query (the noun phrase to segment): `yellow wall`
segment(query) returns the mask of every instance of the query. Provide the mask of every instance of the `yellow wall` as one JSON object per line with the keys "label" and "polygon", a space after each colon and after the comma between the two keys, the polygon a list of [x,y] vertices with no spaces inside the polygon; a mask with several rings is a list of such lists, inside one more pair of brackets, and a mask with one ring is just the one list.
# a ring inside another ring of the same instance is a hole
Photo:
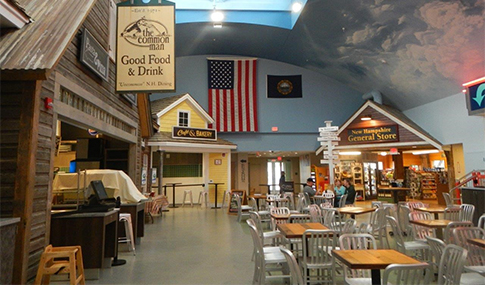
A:
{"label": "yellow wall", "polygon": [[165,114],[160,118],[160,132],[171,132],[173,126],[178,126],[178,111],[189,111],[190,113],[189,120],[190,118],[189,127],[194,128],[207,128],[207,124],[204,118],[198,114],[192,106],[185,101],[184,101]]}
{"label": "yellow wall", "polygon": [[[209,156],[209,180],[211,180],[215,183],[225,183],[218,186],[218,203],[222,203],[222,200],[224,193],[228,188],[228,156],[231,154],[226,154],[224,157],[222,153],[210,153]],[[210,202],[213,203],[214,201],[214,191],[215,185],[209,185],[209,190]],[[216,165],[215,162],[216,158],[222,161],[221,165]]]}
{"label": "yellow wall", "polygon": [[455,178],[458,179],[462,177],[466,174],[465,171],[465,165],[463,149],[463,145],[461,144],[454,144],[453,146],[452,144],[453,159],[455,174]]}

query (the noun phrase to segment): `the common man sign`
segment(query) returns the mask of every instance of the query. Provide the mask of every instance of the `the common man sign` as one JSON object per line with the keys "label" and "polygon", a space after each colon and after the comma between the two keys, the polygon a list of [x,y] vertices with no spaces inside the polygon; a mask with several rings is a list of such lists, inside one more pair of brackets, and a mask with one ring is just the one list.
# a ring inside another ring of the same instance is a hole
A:
{"label": "the common man sign", "polygon": [[117,9],[117,57],[116,92],[154,92],[175,91],[175,41],[174,37],[175,17],[175,6],[172,2],[163,1],[159,4],[157,0],[136,0],[133,5],[128,1],[118,4]]}

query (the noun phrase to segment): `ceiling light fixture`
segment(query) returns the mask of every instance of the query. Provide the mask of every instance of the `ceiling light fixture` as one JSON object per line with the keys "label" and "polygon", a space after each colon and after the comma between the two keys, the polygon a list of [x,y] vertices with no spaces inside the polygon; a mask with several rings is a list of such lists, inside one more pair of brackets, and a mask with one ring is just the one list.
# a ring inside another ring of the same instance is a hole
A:
{"label": "ceiling light fixture", "polygon": [[292,5],[291,10],[292,8],[292,12],[297,13],[301,11],[303,7],[303,5],[299,2],[294,2]]}
{"label": "ceiling light fixture", "polygon": [[368,121],[372,120],[372,116],[370,115],[366,115],[360,118],[362,119],[360,120],[364,121]]}
{"label": "ceiling light fixture", "polygon": [[359,151],[349,151],[345,152],[339,152],[339,155],[361,155],[361,152]]}
{"label": "ceiling light fixture", "polygon": [[433,150],[429,150],[413,151],[412,154],[415,155],[421,155],[428,154],[437,153],[440,151],[436,149]]}
{"label": "ceiling light fixture", "polygon": [[387,152],[380,152],[380,155],[383,156],[387,156]]}
{"label": "ceiling light fixture", "polygon": [[214,22],[213,25],[214,28],[222,28],[222,22]]}

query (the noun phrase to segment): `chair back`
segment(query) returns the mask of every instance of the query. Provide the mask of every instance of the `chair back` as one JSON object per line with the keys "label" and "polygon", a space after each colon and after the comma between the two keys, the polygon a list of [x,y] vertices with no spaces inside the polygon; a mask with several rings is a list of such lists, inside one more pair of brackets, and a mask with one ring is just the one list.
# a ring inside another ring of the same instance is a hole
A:
{"label": "chair back", "polygon": [[459,220],[462,221],[468,221],[472,222],[475,209],[475,206],[470,204],[462,204],[461,206],[460,204],[460,209]]}
{"label": "chair back", "polygon": [[485,229],[485,214],[482,214],[479,219],[478,222],[478,227],[483,228],[481,229]]}
{"label": "chair back", "polygon": [[259,209],[257,205],[256,199],[253,197],[249,197],[248,200],[248,205],[251,206],[253,211],[259,211]]}
{"label": "chair back", "polygon": [[399,221],[399,223],[401,230],[408,235],[411,235],[412,229],[411,225],[409,221],[409,214],[411,213],[411,209],[408,206],[404,205],[400,205],[399,208],[397,221]]}
{"label": "chair back", "polygon": [[463,248],[453,244],[448,244],[445,248],[441,257],[438,274],[438,279],[437,284],[444,285],[455,285],[460,284],[461,275],[463,271],[467,256],[467,250]]}
{"label": "chair back", "polygon": [[344,234],[339,237],[339,244],[341,249],[346,250],[360,250],[373,249],[377,249],[377,247],[375,239],[372,235],[363,233],[358,233],[360,234]]}
{"label": "chair back", "polygon": [[290,223],[308,223],[312,222],[312,218],[310,215],[304,214],[290,214],[288,221]]}
{"label": "chair back", "polygon": [[407,202],[407,205],[411,211],[413,211],[417,208],[425,207],[425,204],[421,202]]}
{"label": "chair back", "polygon": [[258,231],[260,237],[263,241],[263,229],[260,215],[255,211],[249,211],[250,220],[251,219],[252,219]]}
{"label": "chair back", "polygon": [[296,259],[292,252],[286,248],[280,247],[280,249],[283,254],[284,255],[289,267],[291,279],[290,277],[290,284],[293,285],[305,285],[300,267],[298,264]]}
{"label": "chair back", "polygon": [[[417,225],[413,224],[412,224],[414,236],[415,239],[424,241],[426,238],[426,236],[436,237],[436,231],[435,229]],[[432,220],[434,219],[432,214],[427,212],[422,212],[414,211],[409,214],[409,219],[412,220]]]}
{"label": "chair back", "polygon": [[321,208],[317,205],[315,204],[313,204],[309,206],[309,210],[312,222],[321,223],[323,222],[322,212]]}
{"label": "chair back", "polygon": [[382,201],[372,201],[371,203],[371,207],[375,208],[373,207],[377,207],[376,208],[382,207],[383,203]]}
{"label": "chair back", "polygon": [[289,215],[290,213],[290,212],[289,208],[285,207],[274,207],[270,209],[270,214],[279,215]]}
{"label": "chair back", "polygon": [[475,266],[485,266],[485,257],[483,254],[483,250],[479,247],[468,242],[468,239],[485,239],[485,230],[477,227],[459,227],[452,230],[454,244],[466,249],[468,252],[468,265]]}
{"label": "chair back", "polygon": [[345,195],[342,195],[340,200],[339,203],[339,207],[341,208],[345,206],[348,194],[343,194]]}
{"label": "chair back", "polygon": [[444,230],[444,238],[443,240],[446,244],[455,243],[454,240],[453,235],[452,233],[455,228],[464,227],[473,227],[473,223],[471,222],[465,222],[453,221],[448,224]]}
{"label": "chair back", "polygon": [[342,227],[340,234],[350,234],[354,233],[355,229],[357,223],[355,219],[350,218],[348,219],[347,219]]}
{"label": "chair back", "polygon": [[444,198],[446,205],[446,207],[453,207],[453,201],[449,193],[443,192],[442,194]]}
{"label": "chair back", "polygon": [[241,197],[237,194],[233,194],[236,200],[238,211],[239,214],[242,210],[242,202]]}
{"label": "chair back", "polygon": [[295,208],[294,198],[294,194],[291,192],[285,192],[282,196],[282,198],[287,199],[288,199],[289,203],[288,201],[288,207],[291,209],[289,210],[294,210]]}
{"label": "chair back", "polygon": [[437,267],[439,267],[442,254],[446,245],[443,241],[437,238],[429,237],[430,236],[426,237],[427,244],[428,244],[431,250],[432,256],[434,257],[434,261],[433,264]]}
{"label": "chair back", "polygon": [[[364,233],[360,234],[344,234],[339,237],[339,244],[341,249],[346,250],[358,250],[377,249],[375,238],[369,234]],[[369,270],[355,269],[351,269],[345,266],[344,271],[344,277],[346,281],[349,278],[369,278],[370,274]]]}
{"label": "chair back", "polygon": [[330,250],[335,247],[336,241],[336,234],[331,230],[306,230],[304,233],[302,238],[303,242],[302,248],[303,250],[303,259],[309,264],[330,264],[333,262],[332,257],[330,254]]}
{"label": "chair back", "polygon": [[417,285],[423,284],[424,285],[430,284],[431,274],[431,265],[427,263],[423,263],[419,264],[392,264],[386,267],[383,277],[382,282],[383,285],[391,284],[389,281],[389,277],[391,273],[394,273],[397,278],[393,282],[392,284],[401,285],[406,285],[410,284]]}
{"label": "chair back", "polygon": [[460,221],[460,208],[456,207],[446,207],[444,211],[444,219],[447,220],[456,221]]}
{"label": "chair back", "polygon": [[396,244],[396,247],[398,251],[405,254],[405,248],[404,239],[402,235],[402,232],[395,218],[391,216],[386,216],[386,218],[391,227]]}

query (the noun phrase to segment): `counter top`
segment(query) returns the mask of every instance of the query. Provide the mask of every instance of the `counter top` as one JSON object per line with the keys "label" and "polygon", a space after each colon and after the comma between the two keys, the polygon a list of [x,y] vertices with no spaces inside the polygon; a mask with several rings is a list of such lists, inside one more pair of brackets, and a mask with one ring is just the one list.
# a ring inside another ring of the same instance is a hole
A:
{"label": "counter top", "polygon": [[18,217],[14,218],[0,218],[0,227],[2,227],[6,226],[20,222],[20,218]]}
{"label": "counter top", "polygon": [[116,209],[111,211],[105,212],[90,212],[78,213],[55,216],[56,219],[69,218],[77,218],[96,217],[103,217],[111,215],[114,211],[115,212],[120,210]]}

